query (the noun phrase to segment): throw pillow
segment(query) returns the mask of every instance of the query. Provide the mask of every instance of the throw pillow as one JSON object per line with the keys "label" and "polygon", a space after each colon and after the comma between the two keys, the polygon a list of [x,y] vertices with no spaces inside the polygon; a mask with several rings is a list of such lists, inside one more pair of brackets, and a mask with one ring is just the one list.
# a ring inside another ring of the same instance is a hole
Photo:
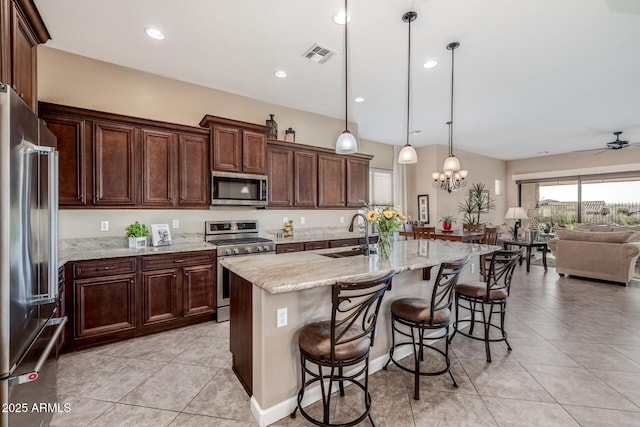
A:
{"label": "throw pillow", "polygon": [[626,243],[635,234],[633,231],[605,232],[577,231],[573,230],[559,229],[557,231],[559,239],[564,240],[582,241],[604,243]]}

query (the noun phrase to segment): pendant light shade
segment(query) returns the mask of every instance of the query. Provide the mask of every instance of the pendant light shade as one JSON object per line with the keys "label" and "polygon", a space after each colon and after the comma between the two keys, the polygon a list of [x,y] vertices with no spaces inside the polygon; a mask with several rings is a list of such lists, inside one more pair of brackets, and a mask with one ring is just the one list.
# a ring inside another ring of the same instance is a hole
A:
{"label": "pendant light shade", "polygon": [[398,158],[398,163],[403,164],[413,164],[417,163],[417,154],[415,150],[409,142],[410,132],[410,88],[411,79],[410,81],[411,73],[411,24],[417,17],[417,13],[412,11],[404,14],[402,18],[403,22],[408,23],[408,55],[407,78],[407,106],[406,129],[406,143],[400,152]]}
{"label": "pendant light shade", "polygon": [[[335,152],[338,154],[352,154],[358,152],[358,145],[355,137],[351,133],[348,128],[348,99],[349,95],[348,90],[348,27],[349,19],[345,19],[344,28],[344,47],[345,85],[345,128],[341,135],[337,138]],[[345,17],[348,17],[347,0],[344,0],[344,9]]]}
{"label": "pendant light shade", "polygon": [[443,169],[446,171],[459,171],[460,169],[460,163],[456,156],[450,156],[445,160]]}
{"label": "pendant light shade", "polygon": [[346,129],[338,138],[336,144],[336,150],[335,150],[337,154],[349,154],[356,153],[358,150],[357,142],[355,138],[351,132]]}
{"label": "pendant light shade", "polygon": [[410,145],[405,145],[400,152],[398,159],[398,163],[403,164],[413,164],[417,162],[417,154],[415,149]]}

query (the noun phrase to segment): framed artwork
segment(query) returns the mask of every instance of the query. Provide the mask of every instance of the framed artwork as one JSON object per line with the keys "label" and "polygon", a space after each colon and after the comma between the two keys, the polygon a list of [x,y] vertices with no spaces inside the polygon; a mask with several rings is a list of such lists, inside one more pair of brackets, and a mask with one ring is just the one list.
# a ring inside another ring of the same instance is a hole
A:
{"label": "framed artwork", "polygon": [[152,242],[153,246],[163,246],[171,244],[171,237],[169,228],[169,224],[151,224],[151,228]]}
{"label": "framed artwork", "polygon": [[429,195],[418,195],[418,220],[423,224],[427,224],[430,222],[429,215]]}
{"label": "framed artwork", "polygon": [[481,195],[479,200],[475,200],[475,196],[476,198],[477,193],[473,193],[472,190],[469,190],[469,199],[473,201],[474,199],[478,205],[483,206],[479,213],[489,213],[489,209],[488,208],[489,204],[488,202],[490,199],[490,194],[489,190],[482,190],[482,195]]}

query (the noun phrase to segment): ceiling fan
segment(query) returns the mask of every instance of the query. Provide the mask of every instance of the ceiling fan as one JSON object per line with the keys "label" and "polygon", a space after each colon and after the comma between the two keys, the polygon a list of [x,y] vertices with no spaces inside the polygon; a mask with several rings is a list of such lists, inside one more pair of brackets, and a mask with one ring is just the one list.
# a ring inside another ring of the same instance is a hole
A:
{"label": "ceiling fan", "polygon": [[619,139],[620,135],[624,132],[620,131],[617,131],[612,133],[616,136],[616,140],[614,141],[609,142],[606,144],[609,149],[618,150],[629,146],[629,141]]}

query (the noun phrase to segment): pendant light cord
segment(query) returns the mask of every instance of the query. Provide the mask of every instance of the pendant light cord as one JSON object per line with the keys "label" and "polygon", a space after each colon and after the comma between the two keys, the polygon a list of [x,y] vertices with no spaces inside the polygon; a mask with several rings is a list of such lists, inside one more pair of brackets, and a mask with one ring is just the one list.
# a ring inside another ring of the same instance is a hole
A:
{"label": "pendant light cord", "polygon": [[344,39],[345,45],[345,131],[349,132],[348,131],[348,21],[347,4],[347,0],[344,0],[344,9],[345,28],[344,35],[345,41]]}
{"label": "pendant light cord", "polygon": [[408,19],[408,56],[407,79],[407,112],[406,135],[406,145],[409,145],[410,123],[410,85],[411,71],[410,73],[411,67],[411,23],[412,19]]}
{"label": "pendant light cord", "polygon": [[448,122],[449,128],[449,156],[452,157],[453,155],[452,147],[453,131],[453,122],[454,100],[454,53],[457,46],[454,46],[452,43],[451,48],[452,55],[451,90],[450,117],[450,121]]}

